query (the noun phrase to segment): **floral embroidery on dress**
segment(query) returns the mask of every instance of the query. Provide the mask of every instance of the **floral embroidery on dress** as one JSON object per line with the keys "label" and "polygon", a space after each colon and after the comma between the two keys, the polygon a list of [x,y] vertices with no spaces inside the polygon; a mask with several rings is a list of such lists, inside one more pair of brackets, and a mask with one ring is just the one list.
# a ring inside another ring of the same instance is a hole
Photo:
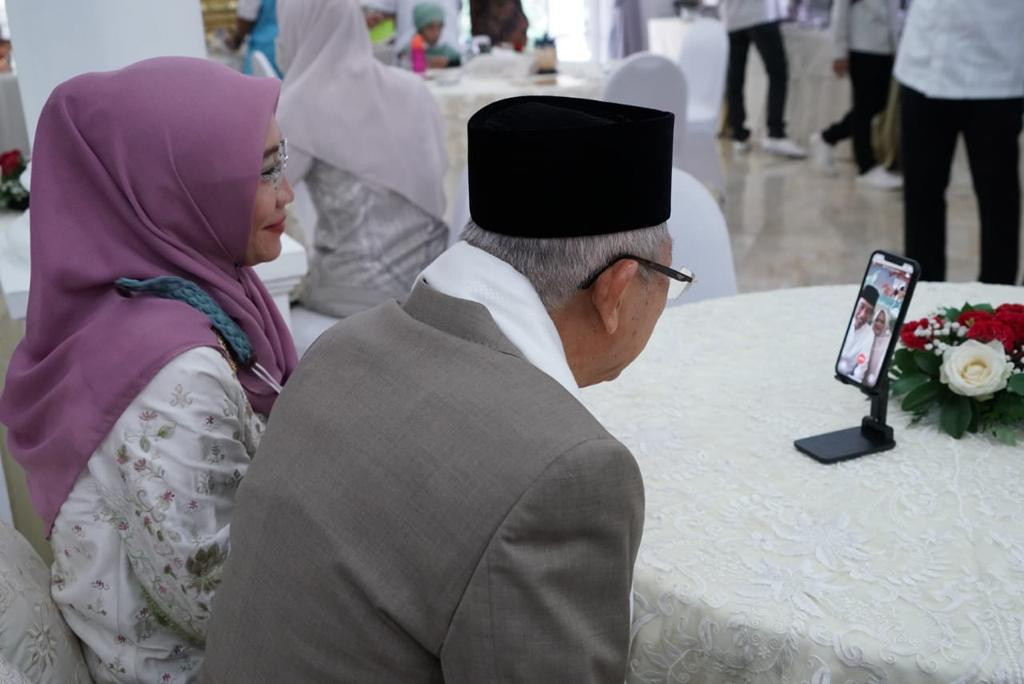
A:
{"label": "floral embroidery on dress", "polygon": [[[94,675],[118,681],[193,682],[201,664],[212,597],[218,586],[229,549],[228,537],[235,490],[243,478],[262,435],[262,418],[253,412],[239,383],[222,355],[209,347],[187,351],[168,364],[130,405],[92,457],[56,520],[51,541],[55,552],[51,589],[68,623],[82,640]],[[88,547],[96,550],[91,556],[82,551]],[[130,567],[127,579],[120,569]]]}

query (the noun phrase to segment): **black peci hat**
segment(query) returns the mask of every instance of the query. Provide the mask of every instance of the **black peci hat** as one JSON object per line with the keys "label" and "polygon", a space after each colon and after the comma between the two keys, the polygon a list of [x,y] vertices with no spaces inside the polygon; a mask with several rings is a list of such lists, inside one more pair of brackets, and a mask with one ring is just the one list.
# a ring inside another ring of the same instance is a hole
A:
{"label": "black peci hat", "polygon": [[670,209],[674,114],[656,110],[587,99],[540,96],[508,98],[491,104],[474,113],[468,124],[468,152],[470,213],[474,222],[484,230],[517,237],[557,238],[607,234],[655,226],[669,219]]}

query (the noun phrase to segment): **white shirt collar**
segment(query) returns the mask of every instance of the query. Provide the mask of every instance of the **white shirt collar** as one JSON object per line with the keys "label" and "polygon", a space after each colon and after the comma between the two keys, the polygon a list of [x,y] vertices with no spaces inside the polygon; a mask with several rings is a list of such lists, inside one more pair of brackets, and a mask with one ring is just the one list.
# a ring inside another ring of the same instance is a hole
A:
{"label": "white shirt collar", "polygon": [[420,278],[432,288],[446,295],[479,303],[487,309],[500,330],[521,353],[527,361],[551,377],[579,400],[581,396],[579,388],[569,367],[558,331],[529,280],[507,263],[461,240],[443,253],[421,273]]}

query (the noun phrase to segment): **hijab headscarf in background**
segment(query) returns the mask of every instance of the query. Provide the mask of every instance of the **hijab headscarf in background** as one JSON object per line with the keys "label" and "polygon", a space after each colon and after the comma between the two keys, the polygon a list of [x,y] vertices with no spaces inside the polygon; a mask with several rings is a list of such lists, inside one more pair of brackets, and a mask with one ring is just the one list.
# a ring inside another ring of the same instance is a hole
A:
{"label": "hijab headscarf in background", "polygon": [[[31,281],[25,336],[13,354],[0,404],[0,421],[6,425],[9,450],[26,471],[30,495],[48,530],[85,464],[129,404],[169,360],[190,348],[220,345],[206,317],[183,302],[144,296],[128,298],[118,295],[113,282],[120,277],[143,279],[172,274],[192,281],[205,290],[250,338],[257,361],[282,385],[297,362],[292,340],[269,294],[251,268],[241,266],[248,243],[265,142],[279,92],[277,80],[249,78],[208,60],[175,57],[146,60],[117,71],[79,75],[54,89],[40,116],[33,151],[31,233]],[[276,395],[248,369],[239,369],[239,378],[255,411],[268,414]]]}
{"label": "hijab headscarf in background", "polygon": [[281,42],[279,49],[287,66],[277,118],[290,146],[363,179],[396,192],[437,218],[443,217],[445,205],[443,181],[447,168],[443,124],[437,105],[419,76],[381,63],[374,58],[363,14],[355,0],[279,0],[278,8]]}

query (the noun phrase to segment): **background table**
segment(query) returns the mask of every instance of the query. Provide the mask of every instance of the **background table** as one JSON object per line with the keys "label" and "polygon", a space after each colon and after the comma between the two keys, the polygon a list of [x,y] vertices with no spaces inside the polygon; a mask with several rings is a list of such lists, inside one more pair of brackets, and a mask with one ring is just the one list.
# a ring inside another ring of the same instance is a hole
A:
{"label": "background table", "polygon": [[445,125],[445,143],[448,155],[449,166],[445,181],[447,204],[446,220],[450,221],[460,175],[467,162],[468,146],[466,128],[469,118],[482,107],[495,101],[511,97],[529,95],[544,95],[591,98],[600,98],[603,86],[603,72],[597,67],[570,64],[560,66],[563,72],[555,76],[526,77],[513,79],[485,78],[462,73],[454,68],[440,76],[427,81],[428,85],[440,109]]}
{"label": "background table", "polygon": [[[644,354],[616,381],[585,390],[584,401],[607,428],[632,450],[642,469],[647,495],[645,530],[636,566],[630,683],[919,682],[1020,682],[1024,667],[1024,448],[1000,445],[986,436],[969,435],[958,441],[939,433],[932,422],[913,425],[895,402],[890,405],[890,422],[896,429],[897,449],[831,466],[819,464],[794,450],[793,439],[857,425],[870,407],[859,392],[832,379],[832,370],[857,289],[853,285],[775,291],[702,302],[667,310]],[[1024,299],[1022,288],[971,285],[921,284],[911,306],[912,316],[919,318],[940,305],[984,301],[994,304]]]}

